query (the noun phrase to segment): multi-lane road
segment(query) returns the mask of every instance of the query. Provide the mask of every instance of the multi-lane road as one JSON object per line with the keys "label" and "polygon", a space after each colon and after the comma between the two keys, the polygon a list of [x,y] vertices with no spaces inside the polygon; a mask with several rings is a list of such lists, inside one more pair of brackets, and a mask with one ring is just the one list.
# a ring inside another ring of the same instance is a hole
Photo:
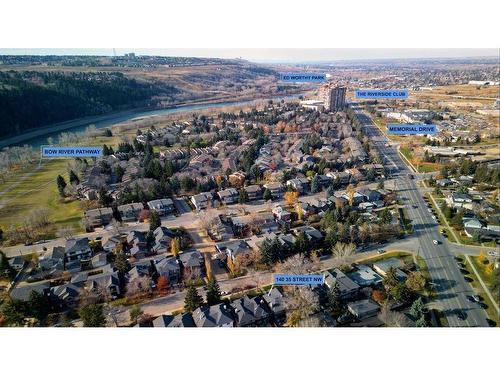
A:
{"label": "multi-lane road", "polygon": [[[365,113],[357,111],[357,116],[363,126],[365,134],[370,138],[371,144],[375,146],[383,159],[384,164],[393,177],[397,178],[397,186],[398,194],[407,204],[407,214],[412,223],[414,230],[414,236],[418,239],[417,252],[427,263],[430,277],[436,292],[436,303],[447,319],[450,326],[457,327],[481,327],[488,326],[486,313],[477,303],[471,302],[469,298],[474,292],[460,271],[447,240],[439,232],[437,223],[427,209],[427,205],[415,182],[411,177],[412,173],[400,157],[395,147],[390,145],[386,137],[373,122],[371,118]],[[459,312],[466,314],[460,318]],[[439,241],[436,245],[434,241]]]}

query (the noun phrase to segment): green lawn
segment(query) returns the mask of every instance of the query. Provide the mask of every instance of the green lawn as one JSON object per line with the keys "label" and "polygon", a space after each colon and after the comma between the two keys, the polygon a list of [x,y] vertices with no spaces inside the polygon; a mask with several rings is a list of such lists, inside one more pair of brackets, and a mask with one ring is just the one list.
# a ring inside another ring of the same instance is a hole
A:
{"label": "green lawn", "polygon": [[21,224],[25,218],[29,216],[34,209],[41,208],[48,208],[50,217],[58,227],[69,225],[79,229],[79,222],[82,215],[82,211],[79,201],[74,201],[60,202],[60,198],[57,190],[56,179],[57,175],[61,173],[68,183],[68,177],[66,171],[66,160],[49,160],[44,163],[41,169],[2,196],[3,205],[0,209],[0,226],[7,229],[11,224],[16,225]]}

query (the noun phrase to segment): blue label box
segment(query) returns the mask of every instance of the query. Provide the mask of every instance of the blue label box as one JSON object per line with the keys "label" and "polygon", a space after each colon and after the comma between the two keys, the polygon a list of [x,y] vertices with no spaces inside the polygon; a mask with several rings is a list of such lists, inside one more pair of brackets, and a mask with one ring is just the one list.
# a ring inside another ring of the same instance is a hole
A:
{"label": "blue label box", "polygon": [[102,147],[62,147],[46,146],[42,146],[41,150],[42,158],[65,158],[88,157],[102,157]]}
{"label": "blue label box", "polygon": [[320,285],[324,284],[324,275],[304,275],[282,274],[274,274],[274,285]]}
{"label": "blue label box", "polygon": [[408,90],[355,90],[355,98],[358,99],[408,99]]}
{"label": "blue label box", "polygon": [[316,82],[323,83],[321,82],[326,82],[326,74],[320,73],[280,73],[280,80],[283,81],[293,83]]}
{"label": "blue label box", "polygon": [[420,135],[435,134],[437,131],[437,126],[434,124],[388,124],[387,127],[388,134],[395,135]]}

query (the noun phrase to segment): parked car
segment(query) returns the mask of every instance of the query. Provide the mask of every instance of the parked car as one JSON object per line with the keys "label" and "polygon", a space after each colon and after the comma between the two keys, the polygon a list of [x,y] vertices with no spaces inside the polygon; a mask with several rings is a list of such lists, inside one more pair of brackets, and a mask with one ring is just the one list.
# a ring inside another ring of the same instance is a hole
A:
{"label": "parked car", "polygon": [[476,295],[471,295],[470,297],[472,301],[477,303],[481,302],[480,296]]}
{"label": "parked car", "polygon": [[487,255],[488,254],[490,256],[500,256],[500,253],[497,251],[488,251]]}
{"label": "parked car", "polygon": [[386,252],[385,250],[381,249],[377,251],[377,254],[382,254]]}
{"label": "parked car", "polygon": [[434,245],[438,245],[439,243],[439,241],[437,240],[433,240]]}
{"label": "parked car", "polygon": [[458,310],[457,313],[457,317],[461,320],[465,320],[467,318],[467,314],[462,310]]}

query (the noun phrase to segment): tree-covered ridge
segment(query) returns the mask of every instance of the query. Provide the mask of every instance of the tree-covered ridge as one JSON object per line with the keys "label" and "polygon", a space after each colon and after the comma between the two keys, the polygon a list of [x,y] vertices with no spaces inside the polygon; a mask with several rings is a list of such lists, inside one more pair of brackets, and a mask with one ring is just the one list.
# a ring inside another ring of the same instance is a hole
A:
{"label": "tree-covered ridge", "polygon": [[155,96],[164,96],[173,95],[179,91],[174,87],[160,82],[149,82],[128,78],[124,74],[117,72],[108,73],[104,72],[82,72],[74,73],[26,71],[22,72],[9,71],[0,73],[0,137],[15,135],[54,123],[91,115],[96,115],[127,108],[153,104]]}

